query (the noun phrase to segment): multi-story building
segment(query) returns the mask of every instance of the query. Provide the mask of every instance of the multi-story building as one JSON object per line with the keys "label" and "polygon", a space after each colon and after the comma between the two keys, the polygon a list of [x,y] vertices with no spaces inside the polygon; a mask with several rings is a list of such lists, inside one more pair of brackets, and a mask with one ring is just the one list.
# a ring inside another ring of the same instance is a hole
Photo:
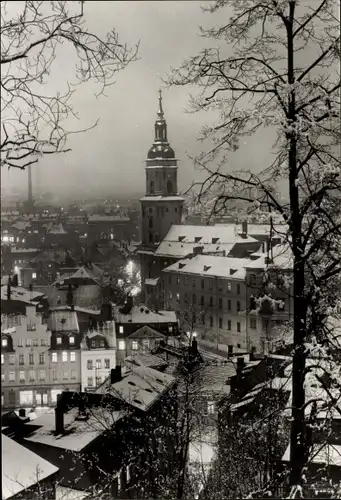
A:
{"label": "multi-story building", "polygon": [[142,498],[147,494],[157,498],[163,495],[165,488],[170,489],[177,469],[176,440],[177,408],[176,379],[172,376],[149,368],[137,366],[123,374],[120,367],[112,370],[109,378],[94,394],[63,392],[58,401],[56,409],[52,409],[31,423],[24,423],[25,431],[24,437],[18,434],[17,429],[10,429],[15,435],[20,444],[49,461],[59,469],[56,480],[60,493],[64,492],[65,496],[59,498],[77,498],[92,495],[101,489],[101,495],[110,498]]}
{"label": "multi-story building", "polygon": [[51,340],[49,353],[50,371],[51,403],[57,402],[57,395],[64,390],[79,391],[81,383],[81,352],[80,348],[81,338],[78,321],[77,312],[74,310],[66,308],[65,310],[52,311],[48,320],[48,324],[51,331]]}
{"label": "multi-story building", "polygon": [[31,305],[26,305],[26,315],[2,315],[1,348],[2,405],[2,407],[35,406],[46,406],[51,403],[50,394],[50,365],[49,352],[51,333],[41,314],[36,311],[36,302]]}
{"label": "multi-story building", "polygon": [[141,218],[142,228],[141,232],[142,244],[139,249],[139,253],[141,260],[141,274],[142,292],[145,292],[146,279],[156,278],[159,276],[155,272],[153,264],[155,259],[154,253],[158,245],[163,239],[173,224],[179,224],[182,219],[182,214],[184,199],[178,195],[177,174],[178,169],[174,151],[170,146],[167,136],[167,126],[162,106],[161,92],[160,91],[159,103],[159,107],[155,124],[155,137],[154,142],[148,153],[146,163],[146,195],[140,200],[141,206]]}
{"label": "multi-story building", "polygon": [[245,312],[246,306],[245,271],[244,267],[249,259],[237,259],[208,255],[198,255],[190,259],[184,259],[170,266],[163,270],[164,280],[164,286],[167,308],[177,311],[181,326],[191,334],[196,334],[199,338],[220,344],[231,345],[238,348],[246,349],[247,345],[246,330],[246,319]]}
{"label": "multi-story building", "polygon": [[[263,352],[271,348],[271,343],[279,335],[279,327],[290,320],[292,312],[292,295],[289,288],[281,284],[291,273],[290,257],[281,244],[273,248],[270,257],[268,253],[254,253],[248,258],[232,258],[209,255],[197,255],[192,258],[181,260],[163,270],[166,307],[177,312],[180,324],[185,330],[198,335],[198,339],[231,346],[238,348]],[[272,306],[266,310],[266,302],[262,308],[258,303],[261,296],[271,296]],[[268,282],[264,281],[267,276]]]}
{"label": "multi-story building", "polygon": [[169,337],[174,337],[179,335],[178,322],[174,311],[152,311],[143,305],[135,306],[133,305],[131,297],[129,297],[126,306],[114,308],[114,316],[116,332],[117,346],[117,362],[123,361],[126,356],[139,351],[146,351],[156,346],[157,343]]}
{"label": "multi-story building", "polygon": [[110,374],[110,370],[116,368],[116,343],[115,326],[113,321],[100,322],[97,327],[90,329],[85,334],[81,343],[81,391],[94,391]]}

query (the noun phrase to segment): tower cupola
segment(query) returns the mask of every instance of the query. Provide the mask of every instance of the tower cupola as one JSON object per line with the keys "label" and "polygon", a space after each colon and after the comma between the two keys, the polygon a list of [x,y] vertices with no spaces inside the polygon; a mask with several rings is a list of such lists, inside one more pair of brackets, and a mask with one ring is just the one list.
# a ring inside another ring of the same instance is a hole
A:
{"label": "tower cupola", "polygon": [[175,155],[174,150],[170,147],[167,136],[167,124],[164,115],[162,103],[162,92],[163,91],[159,90],[159,102],[157,116],[154,127],[155,129],[155,137],[154,142],[152,146],[148,151],[147,160],[162,159],[175,159]]}

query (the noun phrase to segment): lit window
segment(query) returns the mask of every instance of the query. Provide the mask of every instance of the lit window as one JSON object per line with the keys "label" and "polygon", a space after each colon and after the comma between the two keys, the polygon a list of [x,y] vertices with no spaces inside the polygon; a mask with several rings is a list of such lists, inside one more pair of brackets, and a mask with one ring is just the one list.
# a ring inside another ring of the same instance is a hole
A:
{"label": "lit window", "polygon": [[32,273],[32,279],[36,279],[37,275],[36,273]]}
{"label": "lit window", "polygon": [[67,352],[63,352],[62,355],[62,362],[67,362],[68,360],[68,356]]}
{"label": "lit window", "polygon": [[74,344],[75,342],[75,337],[74,336],[70,336],[69,338],[69,342],[70,344]]}
{"label": "lit window", "polygon": [[96,360],[96,367],[97,371],[99,369],[101,369],[101,360]]}
{"label": "lit window", "polygon": [[118,345],[119,350],[125,350],[126,346],[125,345],[125,341],[123,340],[119,340]]}
{"label": "lit window", "polygon": [[8,345],[8,340],[4,338],[2,338],[2,346],[5,347]]}
{"label": "lit window", "polygon": [[57,344],[61,344],[62,342],[62,338],[61,337],[57,337],[56,341],[57,339]]}
{"label": "lit window", "polygon": [[176,293],[176,297],[179,302],[180,299],[180,294],[178,293]]}
{"label": "lit window", "polygon": [[127,484],[129,482],[131,477],[130,471],[130,467],[129,464],[126,468],[126,480]]}
{"label": "lit window", "polygon": [[121,324],[121,326],[119,326],[119,333],[122,334],[124,333],[124,328]]}
{"label": "lit window", "polygon": [[227,291],[229,291],[230,292],[232,288],[231,286],[231,282],[228,282],[227,285]]}
{"label": "lit window", "polygon": [[168,326],[168,331],[169,333],[173,333],[173,326],[171,325]]}
{"label": "lit window", "polygon": [[57,358],[57,354],[58,353],[54,352],[52,354],[52,361],[53,363],[57,363],[58,359]]}
{"label": "lit window", "polygon": [[138,350],[138,342],[136,341],[132,341],[132,349],[134,350]]}
{"label": "lit window", "polygon": [[215,406],[214,402],[210,401],[208,401],[207,404],[207,413],[211,415],[212,414],[214,414],[215,410]]}
{"label": "lit window", "polygon": [[3,382],[5,379],[5,374],[3,373],[1,373],[1,381]]}
{"label": "lit window", "polygon": [[74,352],[70,352],[70,362],[75,362],[76,360],[76,353]]}
{"label": "lit window", "polygon": [[20,381],[24,381],[25,379],[25,373],[24,371],[20,371],[19,373],[19,377]]}
{"label": "lit window", "polygon": [[4,364],[4,356],[5,355],[1,354],[1,364]]}

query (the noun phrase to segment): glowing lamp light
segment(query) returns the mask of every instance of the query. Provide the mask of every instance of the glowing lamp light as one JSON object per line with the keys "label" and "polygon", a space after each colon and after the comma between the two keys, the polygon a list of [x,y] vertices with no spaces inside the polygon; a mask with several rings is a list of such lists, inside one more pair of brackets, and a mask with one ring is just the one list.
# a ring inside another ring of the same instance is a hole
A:
{"label": "glowing lamp light", "polygon": [[8,242],[9,241],[9,237],[7,236],[3,236],[2,239],[4,242]]}

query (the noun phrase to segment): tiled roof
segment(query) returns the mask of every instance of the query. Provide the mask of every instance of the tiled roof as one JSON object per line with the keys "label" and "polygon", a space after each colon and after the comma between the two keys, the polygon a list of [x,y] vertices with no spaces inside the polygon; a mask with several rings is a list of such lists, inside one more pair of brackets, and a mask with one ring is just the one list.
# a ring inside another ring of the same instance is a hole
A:
{"label": "tiled roof", "polygon": [[168,362],[161,358],[161,357],[150,354],[135,354],[137,355],[132,355],[125,358],[124,362],[130,369],[132,364],[133,365],[144,366],[157,369],[158,368],[162,366],[167,366]]}
{"label": "tiled roof", "polygon": [[153,338],[162,339],[166,338],[165,335],[146,325],[140,328],[127,337],[130,339],[139,338],[149,338],[147,339]]}
{"label": "tiled roof", "polygon": [[130,405],[141,410],[146,411],[170,388],[172,387],[176,380],[173,376],[166,374],[145,366],[133,366],[131,371],[127,372],[123,376],[122,380],[112,385],[109,379],[96,390],[96,393],[111,393],[121,398]]}

